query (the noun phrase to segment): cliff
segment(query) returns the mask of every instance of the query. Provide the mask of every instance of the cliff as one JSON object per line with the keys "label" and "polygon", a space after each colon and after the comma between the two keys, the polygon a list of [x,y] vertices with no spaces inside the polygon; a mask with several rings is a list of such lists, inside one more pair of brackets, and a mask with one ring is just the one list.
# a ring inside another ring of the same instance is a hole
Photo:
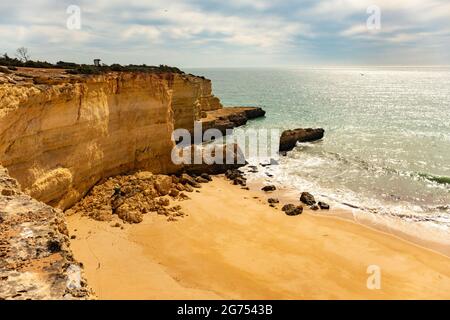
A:
{"label": "cliff", "polygon": [[16,180],[12,179],[4,168],[0,166],[0,300],[7,299],[89,299],[92,295],[86,284],[80,264],[75,261],[69,246],[68,232],[62,212],[35,200],[21,192],[20,187]]}
{"label": "cliff", "polygon": [[64,209],[69,207],[81,198],[91,187],[104,178],[126,172],[141,169],[159,173],[169,173],[177,170],[170,160],[170,151],[174,145],[171,139],[173,129],[180,128],[193,129],[194,121],[200,119],[202,111],[223,108],[219,100],[211,94],[211,80],[190,75],[175,73],[141,73],[113,72],[94,76],[65,75],[62,71],[22,69],[12,74],[0,74],[0,164],[7,167],[12,177],[18,180],[27,194],[52,206]]}

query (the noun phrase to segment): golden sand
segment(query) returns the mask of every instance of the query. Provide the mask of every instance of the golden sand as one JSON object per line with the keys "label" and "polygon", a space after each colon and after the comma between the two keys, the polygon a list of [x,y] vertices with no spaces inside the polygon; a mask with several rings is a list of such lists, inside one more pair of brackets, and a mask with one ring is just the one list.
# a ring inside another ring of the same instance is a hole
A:
{"label": "golden sand", "polygon": [[[214,182],[203,185],[201,192],[189,194],[191,200],[179,202],[187,216],[174,222],[168,222],[166,217],[148,213],[141,224],[125,225],[124,229],[110,227],[110,223],[95,221],[85,217],[71,216],[67,218],[70,232],[76,236],[71,245],[76,258],[84,264],[87,280],[99,299],[413,299],[450,299],[450,258],[390,235],[340,218],[315,214],[307,210],[300,216],[287,216],[279,209],[270,208],[267,203],[268,196],[259,192],[242,190],[221,178],[214,178]],[[378,266],[381,272],[380,289],[368,289],[368,266]]]}

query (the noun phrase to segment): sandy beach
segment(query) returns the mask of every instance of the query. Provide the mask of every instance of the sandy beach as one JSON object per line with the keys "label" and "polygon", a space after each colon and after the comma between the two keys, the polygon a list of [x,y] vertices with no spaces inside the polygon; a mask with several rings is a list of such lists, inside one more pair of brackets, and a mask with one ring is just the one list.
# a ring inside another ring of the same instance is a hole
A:
{"label": "sandy beach", "polygon": [[[126,224],[123,229],[111,227],[111,222],[101,222],[77,215],[66,217],[70,234],[75,236],[71,243],[75,258],[83,263],[87,280],[99,299],[450,299],[450,258],[385,233],[333,216],[318,215],[307,210],[300,216],[287,216],[281,210],[281,204],[276,209],[268,206],[267,199],[271,195],[258,191],[248,191],[232,185],[222,177],[215,177],[213,182],[203,185],[199,192],[189,193],[190,200],[179,202],[186,216],[173,222],[168,222],[166,217],[152,213],[145,215],[143,223],[133,225]],[[381,289],[367,289],[368,266],[379,266],[381,273]]]}

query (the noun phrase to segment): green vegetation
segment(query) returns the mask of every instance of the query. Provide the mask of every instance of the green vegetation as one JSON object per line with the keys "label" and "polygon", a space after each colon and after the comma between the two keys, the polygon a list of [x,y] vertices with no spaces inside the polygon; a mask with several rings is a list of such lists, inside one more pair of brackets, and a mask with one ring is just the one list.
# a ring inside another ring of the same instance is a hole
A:
{"label": "green vegetation", "polygon": [[185,73],[178,68],[165,65],[154,66],[140,65],[129,65],[123,66],[119,64],[113,64],[109,66],[104,64],[99,66],[69,62],[59,61],[55,64],[50,63],[46,61],[35,61],[31,60],[26,48],[19,48],[17,52],[21,54],[16,54],[19,58],[10,58],[7,53],[0,57],[0,66],[5,66],[12,70],[17,70],[17,67],[42,68],[67,69],[66,73],[75,74],[99,74],[113,71],[128,72],[162,73]]}

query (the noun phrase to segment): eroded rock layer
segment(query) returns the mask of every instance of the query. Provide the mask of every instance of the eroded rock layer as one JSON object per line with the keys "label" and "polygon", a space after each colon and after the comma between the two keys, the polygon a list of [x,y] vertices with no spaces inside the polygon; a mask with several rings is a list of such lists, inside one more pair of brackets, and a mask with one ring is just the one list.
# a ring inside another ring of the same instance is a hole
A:
{"label": "eroded rock layer", "polygon": [[22,192],[16,180],[11,178],[4,168],[0,166],[0,300],[5,299],[85,299],[91,297],[91,293],[87,286],[83,275],[81,266],[75,261],[69,248],[69,241],[67,228],[61,211],[37,201]]}
{"label": "eroded rock layer", "polygon": [[64,209],[74,204],[94,185],[103,178],[135,170],[143,169],[159,173],[170,173],[179,169],[171,162],[170,155],[174,144],[170,138],[174,128],[192,129],[195,120],[200,119],[202,110],[211,110],[222,107],[219,100],[211,94],[211,80],[184,74],[170,73],[163,74],[116,72],[92,76],[72,76],[33,71],[32,75],[21,69],[19,73],[0,75],[0,163],[9,169],[11,175],[19,181],[24,191],[35,198],[56,207]]}

